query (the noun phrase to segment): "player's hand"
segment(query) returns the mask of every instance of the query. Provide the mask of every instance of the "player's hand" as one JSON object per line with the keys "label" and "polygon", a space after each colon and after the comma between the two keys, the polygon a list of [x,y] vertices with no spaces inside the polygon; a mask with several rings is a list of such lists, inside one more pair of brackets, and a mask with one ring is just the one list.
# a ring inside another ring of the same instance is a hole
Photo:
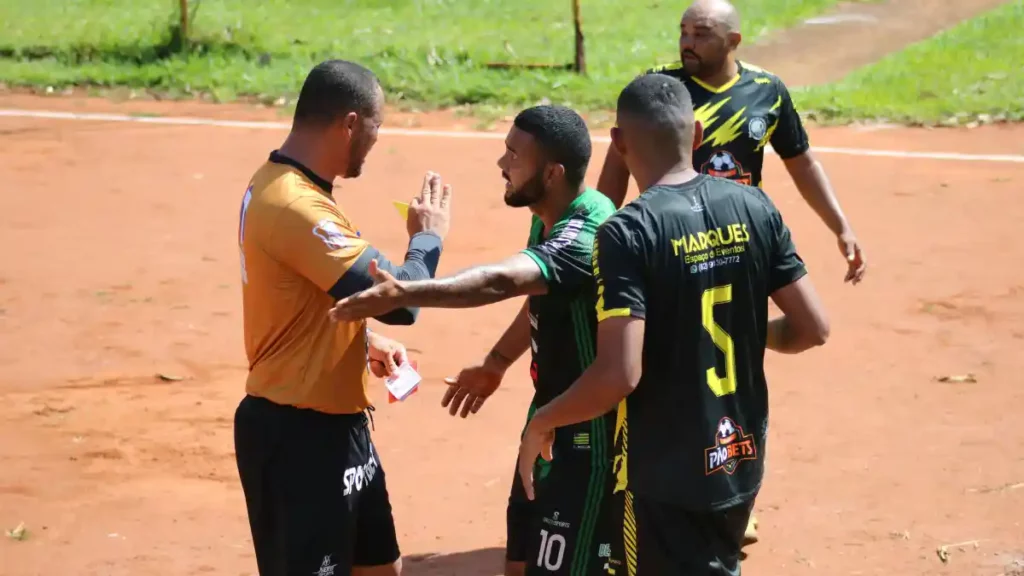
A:
{"label": "player's hand", "polygon": [[440,175],[429,171],[425,176],[420,194],[413,198],[409,205],[407,228],[410,237],[419,232],[427,231],[435,233],[443,240],[449,232],[450,220],[450,207],[452,192],[451,184],[443,184]]}
{"label": "player's hand", "polygon": [[539,456],[550,462],[553,458],[553,445],[555,433],[554,428],[547,428],[534,415],[534,419],[530,421],[522,438],[519,455],[518,470],[521,479],[527,496],[529,500],[534,500],[535,496],[533,473],[535,465]]}
{"label": "player's hand", "polygon": [[859,283],[863,278],[866,271],[866,260],[856,237],[852,231],[846,230],[838,235],[837,239],[839,248],[841,252],[847,260],[848,270],[844,280],[846,282],[851,282],[855,285]]}
{"label": "player's hand", "polygon": [[370,369],[375,376],[383,378],[391,375],[404,363],[408,362],[408,356],[406,348],[398,342],[372,331],[368,336],[368,357]]}
{"label": "player's hand", "polygon": [[448,407],[450,415],[455,416],[461,407],[461,417],[465,418],[471,413],[476,414],[486,401],[499,387],[503,378],[505,371],[485,361],[483,364],[463,369],[457,377],[446,377],[445,382],[449,387],[442,399],[442,407]]}
{"label": "player's hand", "polygon": [[334,321],[353,321],[366,318],[376,317],[403,306],[403,300],[406,294],[406,289],[404,283],[398,280],[386,271],[379,268],[375,260],[371,260],[368,269],[370,275],[374,280],[374,286],[338,301],[329,312],[330,318]]}

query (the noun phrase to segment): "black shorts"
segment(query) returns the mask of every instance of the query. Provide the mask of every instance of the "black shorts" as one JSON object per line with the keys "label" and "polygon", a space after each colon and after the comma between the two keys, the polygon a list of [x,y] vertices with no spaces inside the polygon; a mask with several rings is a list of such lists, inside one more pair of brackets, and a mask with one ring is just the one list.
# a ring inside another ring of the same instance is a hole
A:
{"label": "black shorts", "polygon": [[616,493],[613,497],[616,516],[621,518],[620,533],[613,546],[610,574],[616,576],[740,576],[740,549],[753,505],[753,500],[720,511],[692,511],[662,502],[647,500],[626,490]]}
{"label": "black shorts", "polygon": [[543,478],[535,472],[535,501],[527,500],[520,476],[515,471],[507,511],[507,539],[506,560],[526,563],[526,575],[548,575],[585,576],[606,574],[605,564],[611,556],[612,540],[619,532],[609,503],[614,482],[610,464],[594,462],[588,453],[556,455]]}
{"label": "black shorts", "polygon": [[286,576],[324,573],[349,574],[352,566],[388,565],[396,561],[400,555],[383,469],[371,438],[365,414],[333,415],[277,404],[261,398],[246,396],[236,409],[234,433],[236,455],[260,576]]}

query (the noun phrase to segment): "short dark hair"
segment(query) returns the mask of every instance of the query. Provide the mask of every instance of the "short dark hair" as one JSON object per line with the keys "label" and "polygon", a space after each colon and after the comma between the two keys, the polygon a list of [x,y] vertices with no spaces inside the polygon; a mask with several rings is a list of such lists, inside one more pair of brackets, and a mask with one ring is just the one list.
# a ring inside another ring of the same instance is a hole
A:
{"label": "short dark hair", "polygon": [[577,187],[583,183],[592,152],[592,145],[589,131],[585,122],[575,111],[566,107],[550,105],[541,105],[525,109],[515,117],[514,126],[534,137],[548,160],[564,165],[566,180],[570,186]]}
{"label": "short dark hair", "polygon": [[634,117],[645,123],[652,133],[652,137],[671,139],[678,139],[688,133],[692,136],[692,132],[695,120],[692,99],[685,85],[678,79],[659,73],[643,74],[636,78],[623,89],[618,97],[617,108],[618,113]]}
{"label": "short dark hair", "polygon": [[363,115],[371,115],[374,111],[376,92],[379,82],[375,74],[367,68],[349,61],[333,59],[324,61],[314,67],[307,76],[301,89],[294,113],[294,121],[298,123],[319,124],[329,124],[339,117],[354,112]]}

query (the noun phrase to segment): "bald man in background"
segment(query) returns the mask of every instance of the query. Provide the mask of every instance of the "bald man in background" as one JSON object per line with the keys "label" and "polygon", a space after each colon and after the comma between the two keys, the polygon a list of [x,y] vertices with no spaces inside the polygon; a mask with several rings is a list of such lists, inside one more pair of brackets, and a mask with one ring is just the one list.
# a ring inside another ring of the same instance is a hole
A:
{"label": "bald man in background", "polygon": [[[728,0],[697,0],[686,9],[680,22],[679,61],[647,70],[645,74],[663,74],[682,81],[691,95],[697,121],[703,129],[704,141],[693,153],[693,167],[700,173],[729,179],[763,189],[762,174],[765,147],[769,143],[779,156],[803,198],[836,237],[839,250],[847,263],[846,282],[860,283],[866,271],[866,261],[860,244],[837,199],[823,167],[812,154],[807,135],[784,82],[769,72],[737,59],[736,52],[742,40],[740,14]],[[609,147],[597,187],[620,208],[625,200],[630,173],[615,147]],[[745,536],[744,546],[757,542],[757,520],[752,514]]]}
{"label": "bald man in background", "polygon": [[[787,89],[782,80],[771,73],[736,58],[736,51],[742,41],[740,15],[728,0],[696,0],[684,13],[680,24],[679,61],[650,69],[645,73],[661,73],[683,81],[690,93],[694,103],[696,118],[703,128],[706,140],[694,153],[694,168],[702,173],[725,178],[762,188],[762,170],[765,146],[769,143],[781,159],[803,198],[836,237],[839,249],[848,265],[845,281],[858,284],[866,272],[866,263],[861,246],[835,195],[824,169],[811,152],[807,135]],[[622,207],[631,174],[614,147],[609,147],[597,188],[610,197],[617,206]]]}

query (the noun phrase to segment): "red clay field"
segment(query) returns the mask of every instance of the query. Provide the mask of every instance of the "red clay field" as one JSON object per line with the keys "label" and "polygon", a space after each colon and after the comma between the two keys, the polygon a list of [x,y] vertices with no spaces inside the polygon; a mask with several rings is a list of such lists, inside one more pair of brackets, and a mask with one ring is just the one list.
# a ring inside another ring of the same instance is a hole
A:
{"label": "red clay field", "polygon": [[[238,205],[250,175],[286,135],[279,129],[0,117],[0,527],[10,531],[24,522],[23,539],[0,538],[0,575],[254,575],[256,569],[232,447],[232,414],[243,392],[246,364],[241,337],[239,265],[235,240]],[[811,128],[812,146],[872,150],[1017,155],[1001,159],[913,157],[822,152],[820,156],[867,251],[869,272],[858,287],[842,283],[845,267],[834,240],[801,199],[776,157],[767,159],[766,188],[783,212],[832,317],[832,338],[825,347],[794,357],[767,354],[772,415],[765,486],[757,504],[761,541],[750,548],[745,575],[1020,575],[1024,570],[1024,243],[1015,226],[1024,221],[1024,128],[986,127],[974,130]],[[473,311],[424,310],[417,326],[379,328],[403,341],[418,360],[426,385],[406,402],[388,405],[382,383],[376,383],[375,438],[387,473],[408,575],[499,575],[503,556],[505,504],[530,391],[526,362],[517,363],[503,387],[478,415],[464,421],[440,408],[444,377],[484,355],[521,303],[513,301]],[[525,244],[530,213],[505,207],[497,160],[503,149],[501,138],[469,138],[384,133],[358,180],[343,182],[335,196],[367,237],[393,259],[401,259],[407,236],[390,200],[411,198],[428,168],[454,185],[454,221],[440,273],[509,256]],[[276,120],[272,112],[163,103],[133,104],[3,95],[0,108],[93,111]],[[607,144],[597,143],[588,180],[595,183]],[[421,120],[432,128],[445,129],[446,116]]]}

